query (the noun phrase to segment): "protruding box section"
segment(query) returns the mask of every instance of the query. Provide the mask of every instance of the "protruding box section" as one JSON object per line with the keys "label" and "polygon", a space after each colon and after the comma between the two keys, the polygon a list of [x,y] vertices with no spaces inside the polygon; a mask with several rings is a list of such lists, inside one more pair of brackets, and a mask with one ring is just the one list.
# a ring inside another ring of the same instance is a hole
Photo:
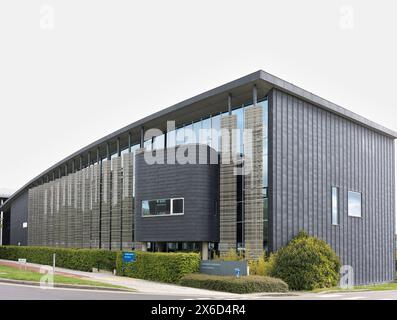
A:
{"label": "protruding box section", "polygon": [[[204,241],[215,242],[219,240],[218,190],[219,168],[217,161],[218,157],[216,151],[206,145],[196,144],[192,144],[154,151],[145,151],[141,148],[136,155],[136,166],[135,241],[190,242],[199,242]],[[143,215],[142,206],[149,206],[149,214]],[[158,215],[151,215],[150,210],[157,211]],[[154,208],[157,202],[158,209]],[[151,160],[158,159],[155,163]]]}

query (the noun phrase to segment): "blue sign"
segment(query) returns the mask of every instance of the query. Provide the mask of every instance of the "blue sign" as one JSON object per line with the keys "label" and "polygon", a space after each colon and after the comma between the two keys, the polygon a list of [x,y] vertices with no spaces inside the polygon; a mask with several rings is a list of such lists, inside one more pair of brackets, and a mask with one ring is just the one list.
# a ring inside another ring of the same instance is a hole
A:
{"label": "blue sign", "polygon": [[135,252],[123,252],[122,255],[122,259],[123,263],[134,262],[136,261],[136,256]]}
{"label": "blue sign", "polygon": [[236,277],[240,277],[240,268],[235,268],[234,271],[235,271],[235,275]]}

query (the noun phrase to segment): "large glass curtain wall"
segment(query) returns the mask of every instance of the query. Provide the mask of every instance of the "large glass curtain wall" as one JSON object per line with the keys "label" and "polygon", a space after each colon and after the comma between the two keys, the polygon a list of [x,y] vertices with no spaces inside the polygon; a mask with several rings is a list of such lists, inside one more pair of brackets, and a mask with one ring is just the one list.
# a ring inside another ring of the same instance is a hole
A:
{"label": "large glass curtain wall", "polygon": [[[185,124],[174,130],[148,140],[144,141],[144,148],[147,150],[155,150],[191,143],[200,143],[205,144],[213,148],[219,152],[221,140],[220,133],[221,117],[229,115],[227,111],[220,113],[211,115],[205,118]],[[263,241],[264,239],[263,247],[266,252],[268,249],[268,231],[269,227],[268,222],[268,105],[267,96],[263,99],[258,101],[257,105],[263,108],[263,193]],[[236,226],[237,230],[237,241],[236,245],[238,249],[244,248],[244,176],[237,175],[237,200],[236,204],[237,214],[237,222]],[[240,131],[238,149],[242,158],[244,154],[244,142],[243,138],[244,122],[244,115],[245,109],[251,107],[252,103],[243,105],[232,108],[232,114],[237,116],[237,127]],[[131,145],[131,152],[135,154],[135,151],[140,148],[140,144]],[[202,129],[212,129],[209,134],[203,134]],[[135,179],[133,179],[133,198],[135,195]],[[129,152],[128,148],[121,151],[122,155]],[[103,159],[100,164],[107,160]]]}
{"label": "large glass curtain wall", "polygon": [[[228,115],[227,111],[221,113],[210,115],[209,117],[187,123],[174,130],[153,138],[144,142],[144,146],[146,150],[153,150],[177,146],[189,143],[199,143],[206,144],[220,152],[220,141],[221,143],[220,131],[221,117]],[[263,235],[264,241],[263,245],[266,252],[268,248],[268,155],[268,105],[267,96],[263,99],[258,101],[257,105],[263,108],[263,193],[263,218]],[[237,241],[237,248],[244,248],[244,176],[236,176],[237,182]],[[244,113],[245,109],[251,107],[253,103],[250,103],[233,108],[232,112],[237,118],[237,127],[240,131],[238,147],[241,156],[244,156],[244,143],[243,139],[244,121]],[[203,133],[200,129],[212,129],[209,135]]]}

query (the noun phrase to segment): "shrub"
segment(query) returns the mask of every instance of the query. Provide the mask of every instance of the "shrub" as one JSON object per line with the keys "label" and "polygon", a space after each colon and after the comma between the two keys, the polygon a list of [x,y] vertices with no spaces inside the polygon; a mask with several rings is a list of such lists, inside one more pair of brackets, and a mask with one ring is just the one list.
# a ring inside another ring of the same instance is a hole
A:
{"label": "shrub", "polygon": [[239,261],[244,259],[244,257],[242,253],[240,252],[237,253],[235,249],[230,249],[224,256],[220,258],[220,260],[227,261]]}
{"label": "shrub", "polygon": [[240,293],[273,292],[288,292],[288,286],[284,281],[275,278],[258,276],[244,276],[239,278],[231,276],[221,276],[201,274],[190,274],[182,277],[180,281],[180,285],[204,289],[236,293]]}
{"label": "shrub", "polygon": [[12,260],[16,261],[20,258],[26,258],[27,262],[48,265],[52,265],[53,261],[53,254],[56,253],[56,266],[75,270],[86,271],[90,271],[94,268],[111,271],[116,268],[116,252],[102,249],[76,249],[68,248],[46,247],[22,246],[0,246],[0,259]]}
{"label": "shrub", "polygon": [[177,283],[183,275],[190,273],[196,272],[199,270],[200,262],[200,255],[197,253],[163,253],[159,252],[153,253],[136,251],[136,262],[129,263],[125,263],[123,269],[122,254],[120,251],[117,256],[117,274],[137,278],[172,283]]}
{"label": "shrub", "polygon": [[317,288],[323,288],[337,285],[339,278],[340,261],[330,246],[324,241],[317,238],[308,236],[305,232],[300,232],[288,245],[280,249],[274,256],[274,262],[270,274],[275,277],[282,279],[288,284],[290,289],[297,290],[311,290]]}
{"label": "shrub", "polygon": [[271,276],[272,268],[273,270],[274,259],[274,255],[272,254],[267,258],[263,255],[257,260],[250,260],[249,263],[249,270],[250,274],[255,275],[267,276]]}

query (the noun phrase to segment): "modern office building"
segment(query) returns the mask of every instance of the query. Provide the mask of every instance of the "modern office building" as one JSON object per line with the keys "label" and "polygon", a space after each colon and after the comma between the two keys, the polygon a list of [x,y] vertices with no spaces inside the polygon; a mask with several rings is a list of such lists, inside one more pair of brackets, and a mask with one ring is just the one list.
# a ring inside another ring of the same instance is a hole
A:
{"label": "modern office building", "polygon": [[263,71],[258,71],[177,104],[131,124],[89,145],[56,164],[32,180],[12,195],[2,208],[10,217],[10,244],[90,248],[158,250],[162,251],[201,250],[204,260],[214,249],[222,256],[233,250],[240,250],[249,258],[257,258],[264,252],[275,252],[301,230],[327,241],[345,264],[354,268],[356,284],[393,281],[395,273],[394,231],[395,221],[394,141],[397,133]]}

